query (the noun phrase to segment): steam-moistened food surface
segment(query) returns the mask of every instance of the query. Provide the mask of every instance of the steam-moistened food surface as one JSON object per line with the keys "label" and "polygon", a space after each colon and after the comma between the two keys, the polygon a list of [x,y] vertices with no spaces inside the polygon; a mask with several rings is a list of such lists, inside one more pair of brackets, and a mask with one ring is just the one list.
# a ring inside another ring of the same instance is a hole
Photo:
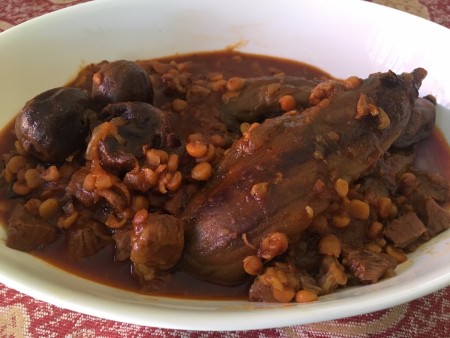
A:
{"label": "steam-moistened food surface", "polygon": [[107,61],[86,66],[69,85],[44,91],[26,103],[15,120],[2,131],[1,211],[7,234],[6,246],[33,254],[76,274],[107,284],[148,293],[198,298],[246,298],[252,301],[279,302],[309,302],[347,286],[370,284],[395,275],[395,267],[407,260],[406,254],[450,226],[450,214],[447,208],[450,198],[448,145],[434,126],[436,101],[432,95],[418,97],[418,91],[427,74],[421,67],[399,75],[385,69],[362,80],[354,75],[339,81],[310,66],[290,61],[226,51],[141,61]]}

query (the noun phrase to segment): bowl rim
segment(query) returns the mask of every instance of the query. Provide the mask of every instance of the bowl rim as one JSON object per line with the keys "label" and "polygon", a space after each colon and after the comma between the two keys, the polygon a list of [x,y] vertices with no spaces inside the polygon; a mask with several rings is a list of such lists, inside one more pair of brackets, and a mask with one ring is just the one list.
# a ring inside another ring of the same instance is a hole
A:
{"label": "bowl rim", "polygon": [[[215,330],[243,330],[272,328],[276,326],[284,326],[310,323],[320,320],[337,319],[379,310],[413,300],[450,285],[450,269],[444,267],[425,277],[420,275],[414,282],[405,280],[400,284],[392,287],[389,280],[367,287],[348,301],[343,303],[348,292],[344,291],[325,297],[322,303],[311,304],[279,305],[275,306],[254,304],[250,307],[256,311],[249,311],[249,304],[245,302],[223,301],[219,307],[216,301],[208,301],[194,302],[195,306],[191,305],[178,307],[170,298],[149,297],[155,301],[152,308],[143,315],[132,317],[126,314],[127,308],[121,311],[116,307],[116,298],[104,299],[118,290],[87,281],[79,281],[77,276],[75,284],[82,283],[86,288],[86,293],[81,295],[75,290],[68,290],[66,285],[54,282],[50,288],[35,289],[36,284],[49,282],[41,275],[37,276],[43,280],[38,280],[28,271],[20,271],[20,264],[14,267],[9,266],[5,269],[0,269],[0,282],[12,288],[36,298],[71,310],[112,320],[123,321],[134,324],[156,326],[175,329]],[[15,38],[21,40],[36,29],[41,30],[48,23],[52,26],[74,15],[79,16],[92,11],[100,11],[107,8],[118,11],[129,6],[150,6],[145,0],[131,0],[125,4],[118,1],[103,0],[83,3],[35,18],[0,33],[0,46],[14,43]],[[399,17],[409,22],[413,21],[422,27],[427,27],[434,32],[439,31],[444,36],[450,37],[450,30],[426,20],[376,4],[357,0],[347,0],[342,2],[341,6],[351,6],[361,11],[375,11],[391,16]],[[136,301],[136,294],[126,292],[130,299],[130,303],[125,305],[142,311],[142,304]],[[0,258],[13,256],[0,241]],[[42,262],[37,264],[41,274],[54,269]],[[449,238],[448,234],[441,234],[430,242],[434,243]],[[333,1],[321,0],[310,6],[331,5]],[[392,288],[387,299],[383,287],[387,285]],[[153,6],[161,6],[165,1],[154,1]],[[371,293],[370,304],[366,299],[366,291]],[[274,312],[279,313],[276,324],[273,319]],[[96,301],[94,305],[88,303],[89,296]],[[204,0],[196,0],[196,4],[206,4]],[[246,44],[241,51],[246,52]],[[29,284],[31,279],[35,284]]]}

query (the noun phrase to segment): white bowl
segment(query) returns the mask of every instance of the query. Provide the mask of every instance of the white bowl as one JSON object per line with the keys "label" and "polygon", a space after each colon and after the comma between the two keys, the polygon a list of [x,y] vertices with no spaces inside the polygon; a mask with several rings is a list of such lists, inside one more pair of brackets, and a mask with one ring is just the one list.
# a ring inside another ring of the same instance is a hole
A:
{"label": "white bowl", "polygon": [[[149,58],[196,51],[220,50],[228,46],[237,46],[239,51],[271,55],[300,60],[318,67],[337,77],[355,75],[366,77],[369,73],[391,69],[396,72],[409,71],[418,66],[424,67],[430,72],[422,88],[422,93],[433,93],[439,101],[438,123],[446,138],[450,140],[450,51],[447,45],[450,38],[450,30],[420,18],[363,1],[325,0],[308,1],[294,0],[263,1],[259,0],[229,0],[221,2],[202,0],[189,1],[177,0],[96,1],[76,6],[32,20],[0,34],[0,125],[7,124],[19,110],[25,101],[46,89],[65,84],[86,64],[103,60]],[[314,304],[258,304],[241,301],[201,301],[147,296],[108,287],[73,276],[27,254],[9,249],[4,245],[5,233],[0,229],[0,281],[13,288],[37,298],[72,310],[109,319],[144,325],[182,329],[209,330],[235,330],[267,328],[314,322],[356,315],[386,308],[420,297],[450,284],[450,231],[444,232],[411,255],[409,262],[399,267],[397,277],[369,286],[351,288],[323,297]]]}

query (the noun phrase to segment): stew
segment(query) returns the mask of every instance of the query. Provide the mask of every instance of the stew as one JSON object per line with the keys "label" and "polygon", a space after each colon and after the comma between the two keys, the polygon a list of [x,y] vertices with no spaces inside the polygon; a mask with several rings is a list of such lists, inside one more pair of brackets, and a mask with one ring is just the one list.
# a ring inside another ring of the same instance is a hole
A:
{"label": "stew", "polygon": [[427,72],[419,67],[410,73],[396,74],[391,71],[372,74],[365,80],[352,75],[344,80],[335,79],[317,68],[298,62],[228,51],[147,60],[103,62],[87,66],[66,86],[50,89],[28,101],[12,123],[2,130],[2,160],[0,208],[9,247],[28,252],[71,272],[103,283],[146,293],[199,298],[247,298],[251,301],[282,302],[308,302],[347,286],[369,284],[395,275],[395,267],[408,259],[406,254],[449,227],[449,148],[435,126],[436,102],[433,96],[418,97],[418,90]]}

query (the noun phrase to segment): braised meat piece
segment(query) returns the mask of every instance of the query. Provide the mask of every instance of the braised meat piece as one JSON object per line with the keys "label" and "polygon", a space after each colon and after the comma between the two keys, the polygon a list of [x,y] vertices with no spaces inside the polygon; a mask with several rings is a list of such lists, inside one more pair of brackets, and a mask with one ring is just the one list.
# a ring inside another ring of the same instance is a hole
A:
{"label": "braised meat piece", "polygon": [[[378,161],[384,153],[399,136],[409,119],[422,81],[426,74],[425,69],[417,69],[410,73],[397,75],[392,72],[373,74],[360,85],[350,89],[329,86],[327,91],[320,90],[318,105],[296,114],[286,114],[266,121],[254,129],[232,146],[219,165],[214,175],[203,190],[194,197],[184,212],[183,220],[186,231],[186,240],[183,261],[185,267],[203,279],[226,285],[237,284],[246,278],[242,263],[242,259],[254,253],[254,249],[241,239],[244,234],[249,242],[257,246],[266,235],[273,232],[284,232],[291,242],[295,242],[310,224],[313,216],[321,213],[327,206],[334,182],[342,177],[351,182],[358,178]],[[313,89],[311,96],[317,98]]]}
{"label": "braised meat piece", "polygon": [[411,170],[411,172],[402,175],[400,183],[400,191],[410,198],[413,203],[421,203],[424,197],[428,196],[440,203],[445,203],[450,201],[450,185],[441,175],[429,171],[417,170]]}
{"label": "braised meat piece", "polygon": [[384,230],[384,235],[392,241],[396,247],[403,248],[407,247],[418,239],[427,231],[426,227],[424,225],[417,215],[413,212],[409,212],[395,219],[388,224]]}
{"label": "braised meat piece", "polygon": [[273,295],[273,287],[268,283],[266,283],[264,279],[260,277],[257,277],[252,284],[249,290],[249,300],[253,302],[277,302],[277,300]]}
{"label": "braised meat piece", "polygon": [[55,227],[38,216],[31,213],[26,210],[23,205],[17,205],[14,209],[8,221],[6,246],[23,251],[32,251],[51,243],[56,239],[57,231]]}
{"label": "braised meat piece", "polygon": [[398,188],[398,183],[400,176],[410,169],[414,161],[415,152],[410,149],[391,149],[387,151],[374,168],[367,176],[365,176],[358,181],[361,185],[361,190],[366,201],[373,205],[377,204],[379,199],[383,197],[388,197],[394,195]]}
{"label": "braised meat piece", "polygon": [[264,272],[255,278],[249,290],[249,301],[266,302],[290,302],[299,290],[309,290],[313,292],[317,295],[322,293],[321,289],[312,277],[289,264],[283,263],[275,263],[272,265],[267,267]]}
{"label": "braised meat piece", "polygon": [[76,225],[70,227],[69,231],[67,233],[67,249],[71,257],[78,259],[96,254],[96,253],[108,244],[112,242],[111,238],[108,233],[106,227],[101,223],[91,219],[78,221]]}
{"label": "braised meat piece", "polygon": [[157,214],[149,213],[145,210],[141,210],[134,215],[133,224],[133,229],[131,235],[131,261],[137,264],[143,264],[150,268],[158,270],[166,270],[174,266],[178,261],[181,255],[183,248],[184,237],[180,221],[176,217],[165,214]]}
{"label": "braised meat piece", "polygon": [[450,211],[447,209],[442,207],[431,198],[427,197],[424,202],[425,206],[420,215],[423,221],[427,228],[428,233],[432,236],[434,236],[450,227]]}
{"label": "braised meat piece", "polygon": [[115,243],[115,260],[120,261],[125,261],[130,258],[131,250],[131,233],[132,229],[129,227],[125,227],[116,230],[113,234],[112,237]]}
{"label": "braised meat piece", "polygon": [[104,104],[116,102],[135,101],[146,102],[151,103],[153,98],[153,89],[149,78],[145,70],[134,62],[125,60],[120,60],[113,62],[106,62],[102,64],[98,72],[93,75],[92,82],[92,95],[95,100]]}
{"label": "braised meat piece", "polygon": [[85,144],[84,141],[89,131],[89,122],[93,112],[89,110],[89,100],[88,96],[84,91],[74,88],[56,88],[43,92],[32,99],[24,106],[16,119],[15,130],[18,139],[25,150],[38,159],[48,163],[61,163],[70,155],[78,150],[82,150]]}
{"label": "braised meat piece", "polygon": [[382,278],[384,274],[393,269],[397,266],[397,261],[390,255],[383,253],[378,253],[365,249],[357,249],[348,247],[343,250],[343,265],[349,268],[352,274],[358,278],[361,283],[366,284],[370,284],[375,283]]}

